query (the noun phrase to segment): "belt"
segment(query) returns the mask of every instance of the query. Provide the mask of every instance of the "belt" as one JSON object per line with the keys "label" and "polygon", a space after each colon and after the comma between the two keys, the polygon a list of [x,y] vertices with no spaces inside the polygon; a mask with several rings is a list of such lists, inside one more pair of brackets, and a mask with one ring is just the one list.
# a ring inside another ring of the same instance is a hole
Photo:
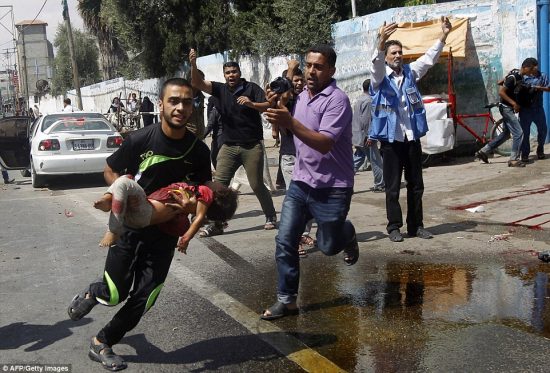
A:
{"label": "belt", "polygon": [[228,141],[224,142],[225,145],[232,146],[244,146],[242,147],[249,146],[258,144],[261,142],[258,140],[254,140],[256,141],[246,142],[234,142]]}

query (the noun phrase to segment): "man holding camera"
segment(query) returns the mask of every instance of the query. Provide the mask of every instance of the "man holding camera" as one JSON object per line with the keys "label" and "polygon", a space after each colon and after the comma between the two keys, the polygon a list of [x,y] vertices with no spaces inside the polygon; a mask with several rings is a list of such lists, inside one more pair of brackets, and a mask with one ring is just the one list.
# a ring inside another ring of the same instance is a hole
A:
{"label": "man holding camera", "polygon": [[[306,56],[305,74],[307,88],[297,96],[292,115],[279,101],[277,108],[269,108],[266,113],[267,119],[273,125],[293,132],[296,149],[296,157],[293,175],[283,203],[278,233],[276,237],[276,259],[278,274],[277,302],[262,313],[261,319],[271,320],[298,313],[297,301],[299,282],[299,260],[298,246],[306,222],[313,217],[317,222],[317,247],[325,254],[331,256],[344,251],[344,260],[347,265],[354,265],[360,256],[354,227],[350,221],[346,219],[350,206],[354,181],[351,122],[352,118],[352,109],[347,95],[337,87],[334,79],[336,56],[334,49],[327,45],[319,45],[308,49]],[[273,91],[268,95],[269,99],[277,96]]]}
{"label": "man holding camera", "polygon": [[[218,152],[215,180],[228,187],[230,182],[238,168],[242,165],[246,172],[249,183],[260,203],[266,217],[265,230],[276,229],[276,213],[270,192],[263,182],[264,152],[262,144],[263,136],[263,128],[260,114],[273,104],[265,100],[265,92],[256,84],[242,79],[239,65],[235,62],[226,62],[223,66],[223,71],[226,84],[204,80],[196,65],[197,53],[191,48],[189,55],[191,66],[192,86],[217,98],[217,108],[223,124],[223,144]],[[223,234],[223,222],[214,222],[203,229],[199,236],[204,237]]]}

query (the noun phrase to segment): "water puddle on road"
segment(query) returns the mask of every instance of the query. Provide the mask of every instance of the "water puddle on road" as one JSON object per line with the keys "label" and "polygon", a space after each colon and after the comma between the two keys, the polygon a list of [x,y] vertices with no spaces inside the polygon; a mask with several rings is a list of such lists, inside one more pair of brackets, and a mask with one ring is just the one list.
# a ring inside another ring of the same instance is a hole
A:
{"label": "water puddle on road", "polygon": [[[358,266],[352,270],[326,262],[303,266],[300,293],[301,314],[296,317],[287,317],[277,322],[285,331],[308,334],[304,342],[344,369],[350,371],[446,371],[468,366],[475,371],[479,368],[494,369],[518,353],[518,349],[538,349],[537,341],[545,341],[545,346],[536,355],[550,353],[550,347],[545,338],[550,337],[550,301],[549,297],[550,265],[531,257],[526,264],[501,265],[496,263],[470,264],[450,264],[390,261]],[[529,365],[537,363],[533,360],[517,367],[529,370]],[[331,340],[322,341],[323,337],[331,336]]]}

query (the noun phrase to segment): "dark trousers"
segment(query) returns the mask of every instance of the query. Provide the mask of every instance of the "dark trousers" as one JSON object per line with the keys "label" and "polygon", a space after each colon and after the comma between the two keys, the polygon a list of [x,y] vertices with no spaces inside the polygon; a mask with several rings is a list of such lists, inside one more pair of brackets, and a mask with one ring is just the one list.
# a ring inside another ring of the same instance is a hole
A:
{"label": "dark trousers", "polygon": [[388,233],[403,226],[402,210],[399,202],[399,198],[401,182],[401,177],[404,169],[407,183],[407,231],[414,234],[418,228],[423,226],[423,221],[422,198],[424,189],[422,173],[422,166],[421,157],[422,153],[420,140],[400,142],[396,141],[392,143],[381,141],[381,150],[383,158],[383,175],[386,186],[386,206],[388,223],[387,228]]}
{"label": "dark trousers", "polygon": [[177,238],[164,234],[154,226],[138,230],[129,230],[124,232],[115,245],[111,246],[106,259],[103,280],[90,285],[90,293],[108,305],[113,306],[127,300],[111,320],[97,335],[97,339],[101,342],[111,346],[119,342],[127,332],[133,329],[139,322],[142,316],[154,305],[166,278],[174,254]]}
{"label": "dark trousers", "polygon": [[521,158],[528,158],[530,151],[530,132],[532,123],[535,123],[537,130],[537,154],[544,153],[544,146],[547,134],[547,126],[544,108],[539,106],[528,108],[522,108],[519,114],[520,123],[523,133],[523,139],[521,145]]}
{"label": "dark trousers", "polygon": [[281,161],[282,155],[283,154],[279,153],[279,157],[278,168],[276,179],[276,185],[277,187],[281,187],[283,189],[287,189],[288,186],[286,184],[284,179],[282,170],[281,165]]}

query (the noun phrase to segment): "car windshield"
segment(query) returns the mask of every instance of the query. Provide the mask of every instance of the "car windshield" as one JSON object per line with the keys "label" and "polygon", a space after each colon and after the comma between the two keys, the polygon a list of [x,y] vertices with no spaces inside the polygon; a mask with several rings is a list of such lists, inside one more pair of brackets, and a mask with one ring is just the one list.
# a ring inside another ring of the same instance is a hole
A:
{"label": "car windshield", "polygon": [[65,118],[55,122],[48,128],[46,132],[51,134],[52,133],[66,132],[77,131],[113,131],[113,129],[109,123],[104,119],[71,119]]}
{"label": "car windshield", "polygon": [[46,131],[51,125],[60,120],[69,120],[76,121],[80,120],[83,121],[89,119],[100,119],[104,118],[102,114],[98,113],[68,113],[64,114],[54,114],[45,116],[42,122],[41,129],[42,132]]}

